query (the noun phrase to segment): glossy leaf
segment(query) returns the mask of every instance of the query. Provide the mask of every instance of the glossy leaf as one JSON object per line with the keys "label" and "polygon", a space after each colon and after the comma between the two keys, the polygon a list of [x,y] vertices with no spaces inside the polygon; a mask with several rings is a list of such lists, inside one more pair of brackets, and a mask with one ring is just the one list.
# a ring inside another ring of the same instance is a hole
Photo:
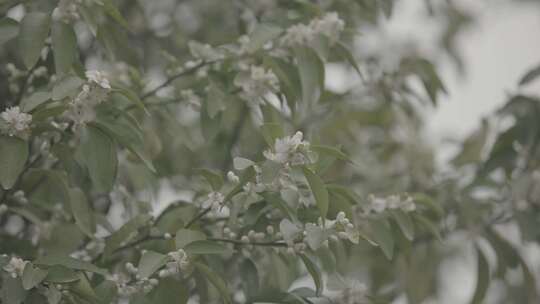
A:
{"label": "glossy leaf", "polygon": [[4,190],[12,188],[23,171],[29,155],[29,150],[27,142],[19,138],[0,135],[0,184]]}

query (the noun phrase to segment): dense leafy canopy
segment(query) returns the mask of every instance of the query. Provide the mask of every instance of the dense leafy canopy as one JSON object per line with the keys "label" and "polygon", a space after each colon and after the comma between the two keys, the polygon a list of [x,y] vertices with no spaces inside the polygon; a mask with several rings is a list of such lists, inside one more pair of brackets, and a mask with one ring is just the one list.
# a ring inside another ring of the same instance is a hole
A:
{"label": "dense leafy canopy", "polygon": [[[499,303],[537,303],[536,277],[516,246],[525,242],[539,242],[540,164],[540,102],[537,96],[517,94],[462,143],[460,152],[442,169],[435,166],[433,149],[423,141],[421,107],[435,107],[446,90],[431,57],[416,51],[381,50],[371,53],[356,53],[364,29],[376,27],[378,20],[394,15],[394,0],[143,1],[83,0],[11,0],[0,2],[0,57],[5,64],[0,73],[0,303],[212,303],[389,303],[404,296],[413,304],[437,297],[437,277],[443,259],[454,254],[452,237],[467,233],[467,246],[476,249],[478,278],[470,303],[484,303],[492,281],[504,290]],[[440,40],[440,51],[461,64],[453,42],[470,17],[449,3],[435,6],[426,0],[428,11],[449,23]],[[352,84],[344,91],[328,86],[331,67],[338,68]],[[521,241],[510,242],[504,235],[504,225],[518,225]],[[520,79],[518,86],[529,85],[540,75],[535,66]],[[518,281],[510,271],[520,269]],[[384,61],[390,51],[393,65]]]}

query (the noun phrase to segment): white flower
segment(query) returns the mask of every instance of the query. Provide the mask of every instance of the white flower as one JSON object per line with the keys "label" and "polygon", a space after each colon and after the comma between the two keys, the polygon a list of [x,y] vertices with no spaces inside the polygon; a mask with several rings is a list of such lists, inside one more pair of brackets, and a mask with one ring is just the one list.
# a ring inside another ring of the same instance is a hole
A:
{"label": "white flower", "polygon": [[279,81],[276,75],[270,70],[266,70],[262,67],[251,65],[248,71],[242,71],[234,78],[234,84],[242,89],[240,96],[243,99],[254,104],[258,104],[262,103],[262,98],[270,93],[275,92],[279,89]]}
{"label": "white flower", "polygon": [[235,183],[235,184],[240,182],[240,179],[239,178],[234,172],[230,171],[227,174],[227,178],[231,183]]}
{"label": "white flower", "polygon": [[205,208],[212,208],[213,210],[217,210],[222,207],[225,198],[223,194],[219,192],[213,192],[209,193],[206,200],[202,203],[202,207]]}
{"label": "white flower", "polygon": [[403,211],[407,212],[411,212],[416,210],[416,205],[411,197],[407,197],[402,203],[400,207]]}
{"label": "white flower", "polygon": [[287,219],[283,219],[280,223],[279,227],[285,241],[289,244],[295,243],[294,242],[294,240],[301,236],[302,229]]}
{"label": "white flower", "polygon": [[90,71],[86,71],[85,74],[91,84],[94,83],[96,84],[100,87],[104,89],[109,90],[111,89],[111,87],[108,80],[102,72],[96,70],[92,70]]}
{"label": "white flower", "polygon": [[303,136],[302,132],[297,131],[294,136],[287,136],[283,138],[276,139],[273,151],[269,150],[264,151],[263,154],[267,159],[275,162],[284,164],[290,162],[294,160],[294,163],[297,163],[298,159],[302,157],[302,154],[299,155],[296,153],[299,148],[304,147],[308,147],[309,143],[302,140]]}
{"label": "white flower", "polygon": [[80,17],[78,11],[78,6],[81,2],[78,0],[60,0],[57,6],[53,12],[53,19],[62,21],[68,23],[79,19]]}
{"label": "white flower", "polygon": [[3,267],[4,270],[9,273],[13,278],[22,277],[23,272],[27,262],[17,257],[12,257],[9,263]]}
{"label": "white flower", "polygon": [[29,130],[32,119],[32,115],[22,112],[18,106],[14,107],[8,108],[0,114],[0,118],[3,120],[3,124],[0,124],[1,128],[0,132],[1,131],[6,133],[11,136],[21,134]]}
{"label": "white flower", "polygon": [[341,20],[336,12],[332,12],[327,14],[322,18],[313,20],[310,25],[316,33],[323,35],[331,39],[336,40],[339,38],[340,33],[343,31],[345,24],[343,20]]}
{"label": "white flower", "polygon": [[307,223],[305,227],[305,240],[306,242],[312,250],[316,250],[322,246],[323,242],[327,240],[328,238],[328,234],[322,226],[311,223]]}
{"label": "white flower", "polygon": [[167,254],[170,260],[166,265],[166,269],[160,271],[159,274],[160,277],[165,277],[179,273],[183,270],[185,270],[189,268],[191,264],[189,258],[187,254],[183,249],[179,249],[179,250],[171,252]]}
{"label": "white flower", "polygon": [[306,25],[302,24],[298,24],[292,26],[288,28],[285,34],[282,38],[281,43],[286,46],[292,47],[292,46],[309,44],[314,38],[316,33],[311,26]]}
{"label": "white flower", "polygon": [[377,213],[380,213],[386,210],[387,206],[387,202],[386,199],[370,195],[368,199],[369,199],[369,205],[370,211],[373,211]]}
{"label": "white flower", "polygon": [[183,100],[187,101],[188,104],[195,109],[200,109],[201,105],[201,97],[196,94],[195,94],[193,90],[189,89],[185,90],[180,91],[180,95]]}

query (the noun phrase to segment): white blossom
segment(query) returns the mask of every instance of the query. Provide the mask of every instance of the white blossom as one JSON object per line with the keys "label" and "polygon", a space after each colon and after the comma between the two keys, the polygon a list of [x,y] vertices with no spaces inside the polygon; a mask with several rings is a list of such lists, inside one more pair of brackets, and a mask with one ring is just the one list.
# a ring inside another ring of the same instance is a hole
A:
{"label": "white blossom", "polygon": [[289,244],[293,243],[295,239],[302,235],[302,231],[301,227],[298,226],[287,219],[283,219],[280,223],[279,227],[284,240]]}
{"label": "white blossom", "polygon": [[273,150],[267,150],[262,153],[267,159],[278,163],[284,164],[290,162],[294,164],[300,164],[308,162],[305,155],[309,147],[309,143],[303,140],[303,133],[299,131],[293,136],[287,136],[283,138],[277,139],[274,144]]}
{"label": "white blossom", "polygon": [[54,10],[52,15],[54,20],[62,21],[67,23],[78,20],[80,16],[78,12],[78,7],[82,2],[79,0],[60,0],[57,6]]}
{"label": "white blossom", "polygon": [[109,81],[103,72],[95,70],[85,71],[85,76],[86,76],[89,82],[89,83],[98,85],[100,87],[107,90],[110,90],[111,88]]}
{"label": "white blossom", "polygon": [[4,271],[8,272],[13,278],[22,277],[23,272],[25,267],[28,262],[20,258],[16,257],[11,257],[11,258],[8,264],[3,267]]}
{"label": "white blossom", "polygon": [[9,135],[9,136],[20,135],[25,133],[30,129],[30,125],[32,121],[32,115],[22,112],[18,106],[14,106],[16,107],[7,108],[4,112],[0,113],[0,117],[2,121],[3,120],[0,124],[0,131]]}
{"label": "white blossom", "polygon": [[218,210],[222,207],[225,198],[223,194],[219,192],[213,192],[209,193],[206,200],[202,203],[202,207],[205,208],[210,208],[213,210]]}
{"label": "white blossom", "polygon": [[235,184],[240,182],[240,178],[232,171],[229,171],[227,174],[227,178],[231,183],[235,183]]}
{"label": "white blossom", "polygon": [[159,272],[159,277],[165,277],[177,274],[189,268],[191,265],[189,258],[187,254],[183,249],[179,249],[179,250],[171,252],[167,254],[170,260],[170,261],[166,263],[166,268]]}
{"label": "white blossom", "polygon": [[79,93],[70,103],[70,107],[66,113],[67,117],[75,122],[76,127],[94,120],[96,115],[94,108],[106,100],[111,88],[109,81],[101,71],[88,71],[85,73],[88,80],[82,87],[81,91]]}
{"label": "white blossom", "polygon": [[263,97],[271,93],[279,90],[279,81],[276,75],[271,70],[267,70],[262,67],[253,65],[249,67],[249,71],[242,71],[234,78],[234,84],[242,89],[240,96],[243,99],[255,105],[261,104],[263,101]]}
{"label": "white blossom", "polygon": [[180,97],[188,103],[192,108],[196,110],[200,109],[202,101],[201,102],[201,97],[194,93],[194,91],[190,89],[188,89],[180,91]]}
{"label": "white blossom", "polygon": [[385,211],[388,209],[399,209],[405,212],[411,212],[416,210],[416,205],[413,200],[409,195],[404,199],[398,195],[392,195],[385,197],[378,197],[371,194],[368,198],[369,203],[368,207],[366,211],[369,213],[380,213]]}
{"label": "white blossom", "polygon": [[308,25],[302,24],[297,24],[288,28],[281,40],[281,43],[285,46],[291,47],[299,45],[308,45],[312,43],[315,38],[319,35],[327,37],[331,43],[337,41],[345,25],[344,21],[340,19],[336,12],[326,13],[322,18],[313,19]]}

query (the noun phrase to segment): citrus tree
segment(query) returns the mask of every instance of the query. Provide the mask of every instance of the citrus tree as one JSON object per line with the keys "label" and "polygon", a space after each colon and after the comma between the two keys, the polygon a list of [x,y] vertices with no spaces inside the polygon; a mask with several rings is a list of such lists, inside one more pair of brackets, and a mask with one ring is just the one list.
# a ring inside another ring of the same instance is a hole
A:
{"label": "citrus tree", "polygon": [[[477,248],[477,284],[470,303],[483,303],[491,281],[504,290],[500,303],[536,303],[535,275],[516,248],[523,242],[538,242],[539,174],[538,152],[540,104],[536,96],[516,95],[463,143],[461,152],[442,170],[435,167],[433,150],[422,137],[422,107],[434,107],[446,90],[430,57],[408,46],[357,54],[364,29],[375,28],[378,20],[394,15],[394,0],[330,0],[326,1],[274,0],[119,1],[105,0],[8,0],[0,2],[0,56],[2,60],[0,97],[0,303],[388,303],[405,296],[411,304],[435,299],[440,290],[437,280],[440,265],[452,252],[447,240],[465,232],[468,245]],[[433,7],[428,0],[427,11],[446,23],[438,48],[460,64],[453,40],[470,18],[451,3]],[[523,241],[511,242],[503,236],[502,225],[518,225]],[[526,85],[540,75],[538,67],[526,74],[519,85]],[[331,86],[337,70],[347,84],[345,90]],[[521,269],[517,279],[506,274],[514,268]]]}

